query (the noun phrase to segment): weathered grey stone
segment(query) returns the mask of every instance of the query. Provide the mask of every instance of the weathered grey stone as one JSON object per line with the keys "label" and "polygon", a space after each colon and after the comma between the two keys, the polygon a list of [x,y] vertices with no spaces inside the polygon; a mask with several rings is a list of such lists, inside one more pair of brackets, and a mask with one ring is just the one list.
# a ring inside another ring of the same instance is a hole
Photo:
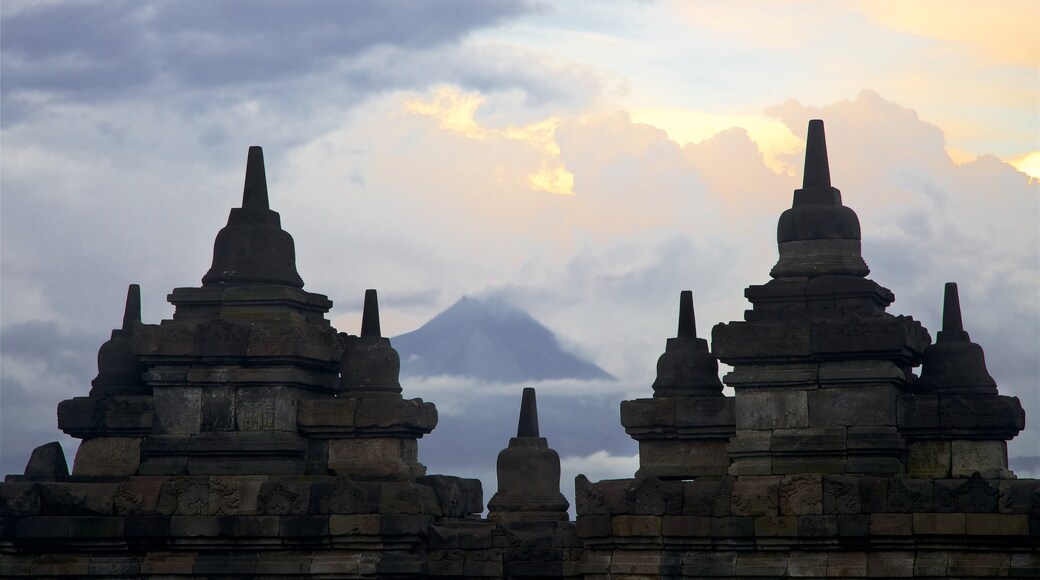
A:
{"label": "weathered grey stone", "polygon": [[772,391],[742,392],[736,399],[736,429],[741,430],[806,428],[810,426],[809,419],[807,391]]}
{"label": "weathered grey stone", "polygon": [[65,476],[69,475],[68,467],[61,444],[55,441],[40,446],[34,449],[26,466],[24,473],[28,476]]}
{"label": "weathered grey stone", "polygon": [[200,387],[182,386],[176,387],[155,387],[153,391],[155,414],[155,433],[160,434],[173,434],[186,435],[195,434],[201,432],[202,404],[202,393]]}
{"label": "weathered grey stone", "polygon": [[81,443],[76,456],[73,469],[73,475],[108,476],[127,476],[135,474],[140,463],[141,455],[141,439],[137,438],[108,437],[88,440]]}

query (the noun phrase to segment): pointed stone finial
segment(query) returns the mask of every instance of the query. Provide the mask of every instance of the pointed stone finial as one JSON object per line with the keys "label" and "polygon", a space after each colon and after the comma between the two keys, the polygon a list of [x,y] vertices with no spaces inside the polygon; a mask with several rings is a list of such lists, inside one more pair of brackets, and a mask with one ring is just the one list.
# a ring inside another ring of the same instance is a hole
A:
{"label": "pointed stone finial", "polygon": [[244,186],[242,208],[265,209],[270,209],[262,146],[251,146],[248,151],[247,164]]}
{"label": "pointed stone finial", "polygon": [[942,324],[942,331],[947,332],[958,332],[963,331],[963,326],[961,314],[957,284],[953,282],[947,282],[945,285],[943,315]]}
{"label": "pointed stone finial", "polygon": [[122,325],[122,331],[126,333],[132,332],[134,323],[141,321],[141,301],[140,286],[137,284],[131,284],[128,288],[127,296]]}
{"label": "pointed stone finial", "polygon": [[685,290],[681,291],[677,337],[680,338],[697,338],[695,318],[693,303],[692,291]]}
{"label": "pointed stone finial", "polygon": [[528,437],[539,437],[539,431],[535,388],[523,388],[521,405],[516,438]]}
{"label": "pointed stone finial", "polygon": [[367,289],[365,295],[363,311],[362,324],[360,335],[362,337],[372,337],[377,338],[381,337],[380,321],[377,294],[377,290],[373,289]]}
{"label": "pointed stone finial", "polygon": [[803,189],[818,188],[827,188],[831,187],[827,149],[823,121],[819,119],[814,119],[809,121],[806,143],[806,151],[804,163]]}

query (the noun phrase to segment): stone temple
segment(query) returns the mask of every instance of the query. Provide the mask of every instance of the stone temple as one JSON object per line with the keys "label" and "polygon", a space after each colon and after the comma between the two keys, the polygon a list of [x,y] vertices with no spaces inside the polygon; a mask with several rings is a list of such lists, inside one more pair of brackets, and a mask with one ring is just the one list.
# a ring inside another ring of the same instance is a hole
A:
{"label": "stone temple", "polygon": [[[561,489],[559,457],[538,427],[535,391],[523,392],[516,437],[504,442],[497,461],[498,485],[486,505],[479,480],[429,474],[420,461],[419,440],[438,425],[434,404],[404,397],[398,353],[380,331],[377,293],[366,292],[362,327],[356,336],[336,331],[325,317],[333,304],[326,296],[306,291],[296,268],[294,242],[270,206],[261,149],[249,149],[243,198],[215,239],[212,266],[198,286],[172,290],[173,318],[153,324],[140,320],[140,288],[130,285],[123,322],[98,352],[98,374],[85,394],[58,405],[58,427],[82,441],[70,472],[60,445],[53,443],[34,449],[23,475],[10,475],[0,487],[0,577],[541,578],[593,579],[803,577],[1040,577],[1040,481],[1019,479],[1008,469],[1006,445],[1025,425],[1019,399],[1000,395],[961,314],[956,283],[946,284],[942,327],[935,339],[912,317],[890,314],[894,293],[867,277],[858,218],[830,181],[823,123],[809,122],[803,186],[778,221],[779,258],[765,283],[748,287],[745,320],[715,325],[709,342],[698,335],[691,292],[680,294],[677,336],[668,338],[646,397],[621,403],[621,427],[639,443],[640,467],[631,479],[574,482],[577,519],[571,522]],[[718,361],[733,367],[724,379],[736,396],[724,396]]]}

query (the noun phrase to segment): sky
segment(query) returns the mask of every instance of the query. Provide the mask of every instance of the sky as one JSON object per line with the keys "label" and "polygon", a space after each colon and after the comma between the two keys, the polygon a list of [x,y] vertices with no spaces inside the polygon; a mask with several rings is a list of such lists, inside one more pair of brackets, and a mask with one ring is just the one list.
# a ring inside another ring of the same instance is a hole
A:
{"label": "sky", "polygon": [[[328,295],[335,303],[329,318],[340,331],[357,333],[365,288],[378,288],[386,336],[410,332],[464,295],[500,298],[527,310],[557,334],[566,346],[619,378],[615,382],[539,384],[539,401],[554,408],[615,407],[621,399],[650,396],[656,359],[674,330],[679,291],[693,290],[700,336],[709,337],[713,324],[742,319],[747,285],[765,283],[776,256],[775,223],[799,185],[806,123],[816,117],[826,122],[832,181],[859,216],[870,277],[896,293],[891,313],[912,315],[934,334],[939,327],[944,282],[959,282],[965,328],[981,347],[1002,394],[1018,396],[1027,412],[1027,430],[1009,444],[1011,456],[1040,456],[1040,4],[1034,0],[979,3],[966,0],[918,1],[551,2],[458,0],[361,2],[4,0],[0,19],[0,473],[21,472],[33,446],[59,439],[72,459],[76,442],[56,430],[56,403],[89,392],[97,349],[120,322],[127,284],[142,284],[144,322],[155,323],[173,314],[165,296],[175,287],[197,286],[210,264],[214,236],[240,201],[247,147],[264,146],[271,203],[296,242],[298,268],[308,290]],[[464,432],[478,400],[487,409],[514,409],[523,385],[479,385],[460,381],[405,383],[405,394],[436,402],[447,432]],[[620,424],[605,422],[599,449],[546,435],[564,459],[564,480],[581,470],[591,478],[632,476],[635,445],[605,442],[624,439]],[[494,457],[481,457],[486,498]],[[453,473],[450,456],[431,466]]]}

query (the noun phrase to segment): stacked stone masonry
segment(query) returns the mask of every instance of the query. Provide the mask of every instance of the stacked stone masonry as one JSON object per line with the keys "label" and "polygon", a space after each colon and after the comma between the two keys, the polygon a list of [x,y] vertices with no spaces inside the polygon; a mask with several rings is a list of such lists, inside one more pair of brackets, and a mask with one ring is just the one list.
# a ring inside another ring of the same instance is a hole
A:
{"label": "stacked stone masonry", "polygon": [[[141,288],[130,285],[122,324],[98,351],[98,374],[87,393],[58,405],[58,428],[82,441],[70,471],[60,445],[53,443],[34,449],[24,472],[0,483],[0,577],[186,578],[557,578],[597,580],[794,577],[869,578],[910,577],[937,578],[1040,577],[1040,481],[1017,478],[1008,467],[1007,445],[1026,425],[1019,399],[1001,395],[985,366],[983,350],[966,333],[955,283],[945,288],[943,327],[936,340],[913,318],[887,313],[896,296],[867,276],[858,218],[831,184],[822,121],[809,124],[803,185],[777,224],[778,260],[767,283],[746,288],[751,307],[742,320],[714,326],[710,343],[697,335],[692,292],[680,294],[678,332],[668,339],[647,396],[621,403],[621,427],[639,443],[640,468],[632,479],[591,482],[582,475],[575,480],[575,522],[561,490],[559,456],[539,430],[534,389],[524,389],[516,437],[509,440],[497,460],[498,486],[486,507],[479,480],[426,473],[419,440],[438,425],[434,404],[404,397],[398,355],[380,329],[377,294],[368,290],[359,335],[340,333],[325,318],[333,302],[307,290],[296,268],[294,242],[270,208],[262,150],[250,147],[242,202],[216,237],[212,266],[198,287],[172,290],[173,318],[153,325],[140,321]],[[724,396],[718,361],[733,367],[723,379],[736,396]]]}

